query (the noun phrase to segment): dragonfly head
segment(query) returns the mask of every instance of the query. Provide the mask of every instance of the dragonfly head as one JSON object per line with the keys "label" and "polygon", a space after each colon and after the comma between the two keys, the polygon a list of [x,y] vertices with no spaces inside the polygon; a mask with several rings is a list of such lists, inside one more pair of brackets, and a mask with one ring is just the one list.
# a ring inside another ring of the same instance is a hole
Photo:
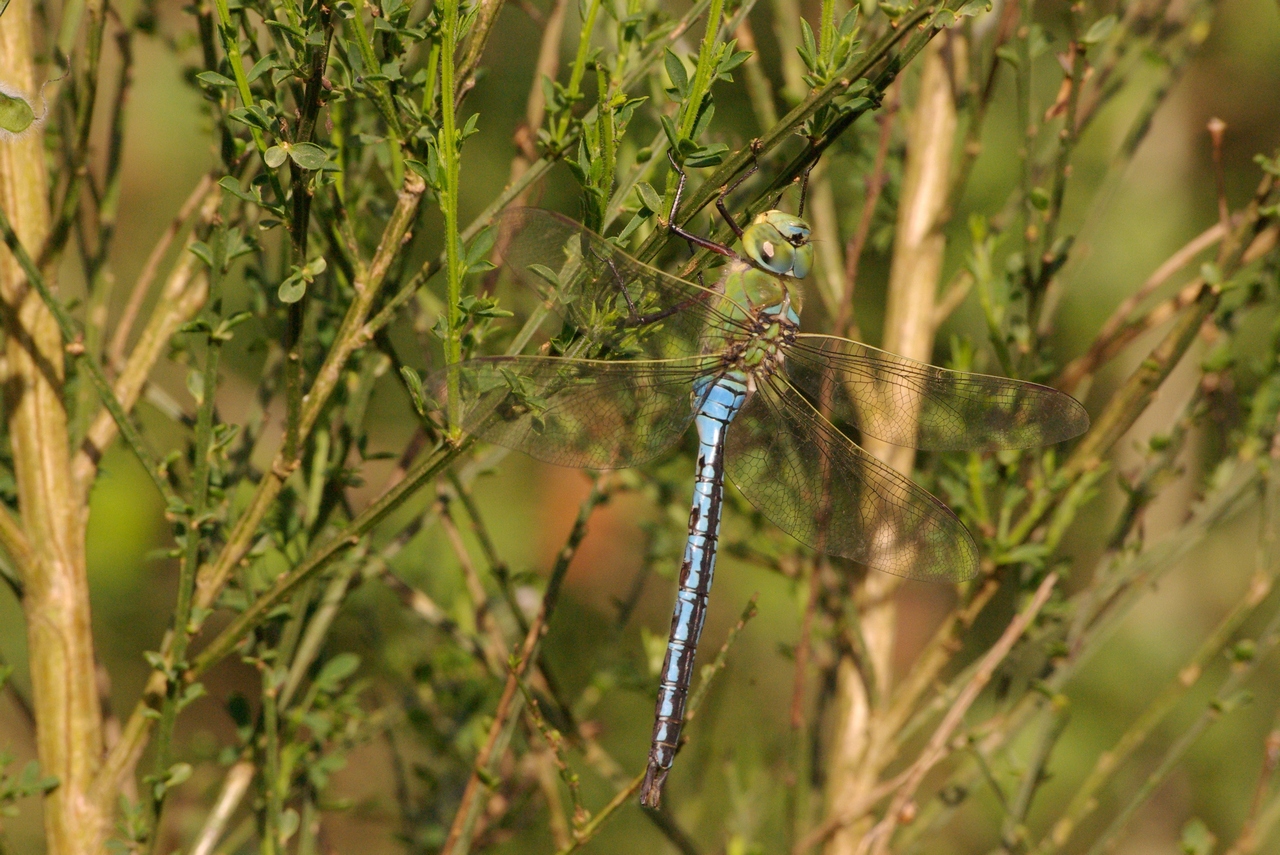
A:
{"label": "dragonfly head", "polygon": [[813,246],[809,243],[810,227],[804,220],[777,210],[760,213],[744,230],[742,237],[743,247],[750,260],[765,270],[776,274],[800,279],[805,277],[811,268],[813,259]]}

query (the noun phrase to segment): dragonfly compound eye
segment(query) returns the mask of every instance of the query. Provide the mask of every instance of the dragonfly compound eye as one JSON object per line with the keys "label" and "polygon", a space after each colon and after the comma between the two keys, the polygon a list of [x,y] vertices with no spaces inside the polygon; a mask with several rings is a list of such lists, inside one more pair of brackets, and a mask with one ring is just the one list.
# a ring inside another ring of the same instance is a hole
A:
{"label": "dragonfly compound eye", "polygon": [[742,239],[744,248],[752,261],[771,273],[803,279],[812,267],[813,249],[808,240],[810,229],[803,220],[779,211],[769,211],[759,215],[744,232]]}
{"label": "dragonfly compound eye", "polygon": [[778,275],[790,275],[793,267],[796,248],[775,228],[767,223],[755,222],[744,231],[742,239],[744,249],[749,258],[763,269]]}

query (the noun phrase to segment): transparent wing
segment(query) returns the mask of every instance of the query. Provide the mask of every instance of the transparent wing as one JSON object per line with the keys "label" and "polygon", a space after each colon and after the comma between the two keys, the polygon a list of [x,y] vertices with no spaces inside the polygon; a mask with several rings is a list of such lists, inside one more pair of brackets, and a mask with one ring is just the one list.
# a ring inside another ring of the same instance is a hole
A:
{"label": "transparent wing", "polygon": [[952,371],[921,363],[843,338],[803,334],[787,352],[786,370],[793,383],[815,402],[828,402],[833,422],[855,426],[861,432],[893,444],[931,450],[998,448],[1028,448],[1052,444],[1082,434],[1089,426],[1088,414],[1077,400],[1050,387],[1008,378]]}
{"label": "transparent wing", "polygon": [[622,249],[564,216],[537,208],[516,208],[501,215],[499,246],[503,260],[516,276],[550,303],[558,314],[593,341],[620,354],[660,359],[701,354],[705,334],[711,330],[730,331],[740,326],[724,312],[732,303],[720,293],[659,271],[627,255]]}
{"label": "transparent wing", "polygon": [[726,470],[741,491],[763,515],[797,539],[819,551],[852,559],[879,570],[908,578],[933,581],[959,581],[973,577],[978,571],[978,551],[970,534],[954,514],[938,499],[862,450],[822,417],[801,394],[777,377],[766,378],[727,430]]}
{"label": "transparent wing", "polygon": [[448,371],[456,375],[460,400],[460,426],[465,432],[557,465],[582,468],[611,469],[638,465],[659,456],[677,441],[694,417],[692,394],[694,380],[714,367],[714,358],[697,358],[663,361],[622,361],[582,360],[557,357],[519,356],[482,358],[464,362],[433,376],[430,387],[445,401]]}

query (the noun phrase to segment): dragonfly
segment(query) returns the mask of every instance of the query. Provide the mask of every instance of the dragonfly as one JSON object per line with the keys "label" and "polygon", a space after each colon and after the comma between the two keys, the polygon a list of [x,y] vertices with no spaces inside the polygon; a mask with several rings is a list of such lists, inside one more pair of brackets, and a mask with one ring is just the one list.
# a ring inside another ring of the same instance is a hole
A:
{"label": "dragonfly", "polygon": [[770,209],[739,226],[720,197],[716,205],[737,236],[738,250],[675,225],[686,176],[681,171],[667,226],[672,234],[725,259],[712,286],[673,276],[633,258],[613,242],[556,213],[528,207],[505,212],[498,244],[504,265],[544,300],[562,320],[561,353],[479,357],[447,367],[444,383],[455,398],[449,409],[462,431],[552,464],[600,470],[638,466],[668,453],[692,424],[697,430],[696,478],[670,634],[660,678],[653,731],[640,803],[655,808],[678,749],[683,718],[715,567],[727,475],[762,515],[808,547],[910,579],[958,582],[978,574],[977,544],[957,516],[940,500],[862,449],[863,436],[924,450],[1021,449],[1057,443],[1083,433],[1090,424],[1085,410],[1074,398],[1044,385],[1002,377],[953,371],[907,359],[849,339],[800,331],[801,281],[813,266],[809,226],[801,217]]}

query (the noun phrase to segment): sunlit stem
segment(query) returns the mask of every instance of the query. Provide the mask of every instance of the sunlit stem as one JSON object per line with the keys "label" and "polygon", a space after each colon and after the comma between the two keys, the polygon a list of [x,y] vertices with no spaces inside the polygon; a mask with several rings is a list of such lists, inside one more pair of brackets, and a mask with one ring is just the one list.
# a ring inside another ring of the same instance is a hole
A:
{"label": "sunlit stem", "polygon": [[[584,15],[577,49],[571,71],[567,94],[570,103],[576,101],[581,92],[581,85],[585,72],[590,49],[590,41],[594,28],[600,5],[600,0],[590,0]],[[556,138],[563,138],[569,129],[570,117],[567,112],[560,120]]]}
{"label": "sunlit stem", "polygon": [[835,5],[834,0],[822,0],[819,34],[819,53],[825,66],[830,70],[830,62],[834,55],[835,45]]}
{"label": "sunlit stem", "polygon": [[708,13],[707,24],[700,47],[697,66],[689,92],[689,96],[684,105],[679,130],[681,138],[687,138],[692,134],[702,102],[710,88],[718,58],[715,51],[723,10],[723,0],[712,0]]}
{"label": "sunlit stem", "polygon": [[[443,8],[441,59],[441,126],[439,146],[444,165],[444,186],[440,196],[440,204],[445,222],[445,237],[447,298],[445,364],[454,365],[461,361],[461,286],[464,272],[459,254],[458,215],[458,190],[459,184],[458,139],[456,130],[454,65],[458,34],[459,0],[445,0]],[[456,372],[450,372],[448,379],[448,419],[452,438],[456,440],[460,437],[459,387]]]}

